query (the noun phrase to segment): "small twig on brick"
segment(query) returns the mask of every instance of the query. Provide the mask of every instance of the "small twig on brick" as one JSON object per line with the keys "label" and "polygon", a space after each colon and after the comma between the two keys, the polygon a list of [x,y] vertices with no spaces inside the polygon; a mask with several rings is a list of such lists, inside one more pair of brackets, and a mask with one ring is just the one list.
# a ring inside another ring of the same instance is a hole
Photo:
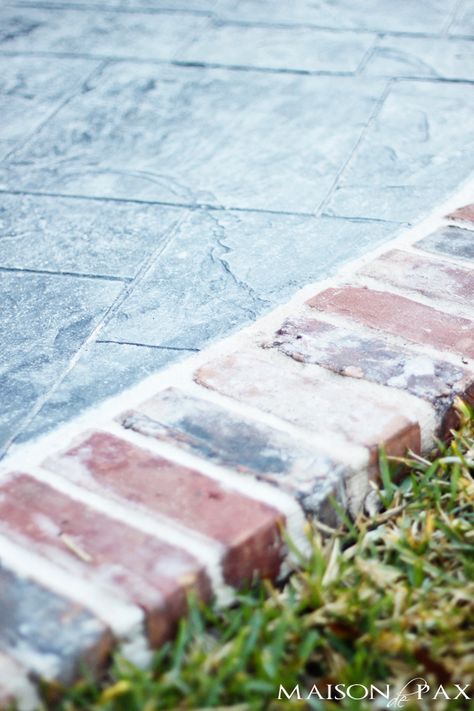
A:
{"label": "small twig on brick", "polygon": [[82,549],[75,543],[71,537],[66,534],[61,533],[60,538],[64,545],[82,560],[87,563],[92,563],[92,556]]}

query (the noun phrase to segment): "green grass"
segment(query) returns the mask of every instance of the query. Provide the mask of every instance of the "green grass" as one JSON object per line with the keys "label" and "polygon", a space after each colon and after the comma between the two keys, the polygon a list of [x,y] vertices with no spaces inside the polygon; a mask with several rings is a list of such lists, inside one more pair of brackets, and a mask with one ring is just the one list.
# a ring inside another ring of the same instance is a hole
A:
{"label": "green grass", "polygon": [[[472,517],[474,454],[474,419],[472,410],[459,403],[463,423],[450,445],[441,445],[429,462],[415,457],[388,463],[382,455],[383,488],[379,493],[384,510],[372,519],[362,516],[331,533],[307,526],[313,553],[279,590],[266,582],[238,597],[238,604],[225,611],[192,603],[189,618],[182,623],[177,638],[157,653],[151,671],[139,671],[117,657],[107,679],[99,686],[85,679],[58,698],[56,690],[46,690],[46,708],[61,711],[123,711],[224,708],[239,711],[313,708],[345,710],[375,708],[362,701],[276,701],[280,683],[290,690],[298,683],[302,692],[317,684],[321,691],[329,683],[401,686],[418,675],[426,678],[432,686],[469,683],[474,668],[473,607],[474,530]],[[442,698],[403,706],[438,711],[470,708],[468,700],[448,701]],[[395,483],[394,472],[402,466],[409,467],[400,485]]]}

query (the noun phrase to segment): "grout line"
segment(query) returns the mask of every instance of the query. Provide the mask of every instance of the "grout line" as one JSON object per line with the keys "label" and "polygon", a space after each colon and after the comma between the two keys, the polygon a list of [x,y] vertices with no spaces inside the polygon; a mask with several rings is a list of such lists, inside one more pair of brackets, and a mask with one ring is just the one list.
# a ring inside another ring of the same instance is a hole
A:
{"label": "grout line", "polygon": [[131,282],[133,277],[118,276],[86,273],[66,271],[57,271],[40,269],[17,267],[0,266],[0,272],[5,273],[22,273],[34,275],[38,275],[81,278],[117,282]]}
{"label": "grout line", "polygon": [[327,205],[330,201],[332,196],[335,192],[344,173],[349,164],[361,145],[367,133],[380,112],[390,92],[392,85],[391,78],[386,84],[381,94],[375,103],[366,123],[362,129],[357,140],[349,154],[342,163],[329,190],[317,208],[315,208],[315,214],[319,217],[321,217]]}
{"label": "grout line", "polygon": [[393,77],[393,81],[397,83],[401,83],[405,82],[410,83],[419,83],[442,84],[464,84],[469,86],[474,84],[474,79],[457,78],[435,77],[412,76],[412,77],[401,76],[399,77]]}
{"label": "grout line", "polygon": [[450,37],[449,32],[452,26],[457,18],[458,13],[460,10],[465,0],[457,0],[453,9],[446,22],[441,34],[445,37]]}
{"label": "grout line", "polygon": [[147,348],[167,351],[188,352],[200,352],[201,349],[197,348],[187,347],[177,347],[167,346],[129,341],[109,339],[98,339],[94,342],[104,344],[110,344],[127,345]]}
{"label": "grout line", "polygon": [[[293,68],[279,68],[211,62],[187,60],[181,60],[173,58],[141,58],[127,55],[115,56],[91,53],[85,53],[43,50],[10,50],[0,49],[0,56],[11,56],[32,57],[74,59],[111,63],[128,63],[132,64],[168,66],[180,68],[222,70],[247,73],[293,75],[320,77],[355,77],[355,71],[310,70]],[[373,82],[377,78],[372,78]]]}
{"label": "grout line", "polygon": [[[0,188],[0,194],[11,195],[42,197],[54,197],[77,200],[91,200],[101,202],[112,202],[127,204],[127,203],[134,204],[156,206],[173,209],[183,209],[195,211],[204,210],[223,212],[229,212],[250,213],[315,218],[314,212],[280,210],[276,210],[261,208],[250,208],[244,207],[215,205],[203,203],[196,204],[190,203],[159,201],[161,200],[148,200],[136,198],[122,198],[106,196],[96,196],[26,190],[12,190]],[[322,215],[325,219],[338,219],[356,222],[392,222],[390,221],[368,218],[359,218],[361,217],[347,218],[344,216]],[[402,224],[404,223],[393,222],[395,224]]]}
{"label": "grout line", "polygon": [[[124,63],[141,65],[164,66],[185,69],[226,71],[233,72],[289,76],[351,78],[355,80],[360,79],[361,75],[376,48],[376,42],[363,56],[358,67],[353,71],[312,70],[292,68],[261,67],[253,65],[237,64],[160,58],[141,58],[130,56],[114,56],[98,54],[64,52],[41,50],[8,50],[0,49],[0,56],[9,57],[13,56],[26,57],[56,58],[119,64]],[[408,76],[396,74],[392,75],[369,75],[365,76],[366,81],[376,82],[386,78],[396,81],[412,81],[436,83],[453,83],[470,84],[474,83],[474,79],[470,79],[455,77],[434,77],[419,75]],[[474,41],[474,37],[460,37],[459,39],[470,40]]]}
{"label": "grout line", "polygon": [[451,34],[449,35],[449,39],[457,40],[459,39],[465,41],[469,41],[473,42],[474,40],[474,34],[469,34],[465,35],[460,33],[455,33],[457,34]]}
{"label": "grout line", "polygon": [[374,39],[371,45],[364,54],[360,61],[355,73],[358,77],[364,73],[365,69],[372,59],[378,46],[380,40],[382,36],[381,34],[377,34]]}
{"label": "grout line", "polygon": [[[336,34],[372,35],[382,33],[386,35],[397,37],[409,37],[433,39],[437,39],[443,36],[446,28],[442,28],[440,32],[432,32],[397,30],[388,30],[381,27],[362,28],[358,27],[342,27],[335,25],[326,25],[313,22],[275,22],[262,20],[240,19],[218,15],[218,10],[215,6],[208,9],[188,8],[184,6],[180,7],[164,7],[158,8],[145,5],[133,8],[120,6],[105,6],[91,2],[86,4],[59,2],[54,1],[38,3],[33,0],[19,0],[15,2],[8,2],[8,6],[14,8],[35,8],[41,10],[75,10],[84,12],[99,11],[106,13],[133,14],[147,14],[158,15],[162,14],[177,15],[192,15],[207,18],[221,25],[226,25],[248,27],[259,27],[271,29],[284,29],[290,31],[294,29],[311,29],[330,32]],[[474,40],[472,36],[468,34],[468,39]]]}
{"label": "grout line", "polygon": [[398,226],[402,228],[412,226],[413,223],[405,221],[404,222],[398,221],[379,218],[366,217],[354,216],[348,217],[344,215],[337,215],[323,212],[318,217],[321,219],[326,219],[344,221],[348,221],[354,223],[371,224],[376,223],[393,225],[394,227]]}
{"label": "grout line", "polygon": [[180,8],[164,7],[160,8],[146,7],[131,8],[118,5],[112,6],[92,3],[81,3],[54,1],[37,3],[33,0],[21,0],[14,2],[10,1],[7,2],[8,7],[20,9],[25,8],[44,10],[72,10],[85,12],[96,11],[113,14],[117,13],[122,14],[152,14],[157,15],[164,14],[175,15],[179,14],[190,15],[195,15],[199,17],[209,17],[211,11],[184,7]]}

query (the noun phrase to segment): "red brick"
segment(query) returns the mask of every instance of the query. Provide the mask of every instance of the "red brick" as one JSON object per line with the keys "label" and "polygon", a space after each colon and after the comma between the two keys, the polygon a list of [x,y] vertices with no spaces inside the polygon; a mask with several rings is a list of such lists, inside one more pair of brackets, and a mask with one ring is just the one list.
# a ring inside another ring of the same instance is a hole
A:
{"label": "red brick", "polygon": [[15,538],[29,550],[33,550],[81,578],[91,580],[114,596],[118,596],[143,607],[147,614],[149,637],[152,644],[157,645],[172,635],[177,621],[186,612],[186,590],[192,587],[202,596],[210,598],[210,587],[202,567],[186,552],[115,520],[91,508],[24,474],[16,474],[0,487],[0,531],[10,538]]}
{"label": "red brick", "polygon": [[[103,668],[111,652],[112,637],[105,625],[80,606],[53,592],[28,577],[20,576],[2,565],[0,567],[0,651],[12,656],[20,662],[24,662],[33,673],[42,676],[46,667],[50,672],[46,675],[49,679],[69,683],[83,673],[84,668],[93,671]],[[71,585],[75,584],[71,578]]]}
{"label": "red brick", "polygon": [[308,301],[309,305],[320,311],[342,315],[363,324],[407,339],[417,343],[429,345],[442,350],[451,351],[470,357],[474,357],[474,321],[454,316],[396,294],[355,286],[345,286],[340,288],[330,288],[318,294]]}
{"label": "red brick", "polygon": [[223,544],[226,550],[223,562],[224,574],[227,582],[233,585],[251,580],[255,572],[263,577],[276,577],[283,553],[280,536],[281,514],[269,506],[227,489],[218,482],[197,471],[180,465],[135,446],[108,433],[94,432],[61,455],[48,459],[45,466],[87,487],[99,491],[104,495],[116,497],[150,514],[155,512],[166,516]]}
{"label": "red brick", "polygon": [[447,218],[453,220],[472,223],[474,224],[474,203],[467,205],[462,207],[447,215]]}
{"label": "red brick", "polygon": [[399,288],[417,292],[427,297],[457,303],[469,308],[474,317],[474,274],[472,269],[465,269],[422,256],[398,250],[393,250],[384,254],[361,269],[359,273],[368,276]]}
{"label": "red brick", "polygon": [[409,420],[399,412],[396,403],[398,394],[380,389],[374,394],[373,385],[332,374],[329,379],[324,379],[313,367],[287,359],[277,362],[270,358],[267,350],[253,353],[244,353],[220,358],[200,368],[195,375],[196,382],[277,416],[307,430],[323,434],[327,432],[339,435],[354,443],[368,447],[372,452],[372,460],[376,459],[378,446],[384,444],[390,454],[403,454],[408,446],[418,452],[420,448],[420,434],[418,424]]}

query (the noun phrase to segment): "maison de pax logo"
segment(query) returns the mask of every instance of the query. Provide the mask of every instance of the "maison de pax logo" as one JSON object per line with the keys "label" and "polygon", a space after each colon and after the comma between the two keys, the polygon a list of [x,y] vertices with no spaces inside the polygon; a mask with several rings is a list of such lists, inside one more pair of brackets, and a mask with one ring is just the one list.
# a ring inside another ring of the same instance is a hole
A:
{"label": "maison de pax logo", "polygon": [[468,700],[472,698],[469,691],[471,684],[457,684],[430,686],[423,677],[415,677],[407,682],[402,688],[396,688],[391,685],[373,685],[367,686],[363,684],[355,683],[349,685],[343,684],[329,684],[319,688],[316,684],[306,691],[297,684],[291,689],[287,688],[280,683],[277,700],[297,701],[313,699],[339,701],[346,699],[358,701],[379,701],[378,707],[381,708],[380,701],[386,709],[401,709],[411,702],[418,700]]}

